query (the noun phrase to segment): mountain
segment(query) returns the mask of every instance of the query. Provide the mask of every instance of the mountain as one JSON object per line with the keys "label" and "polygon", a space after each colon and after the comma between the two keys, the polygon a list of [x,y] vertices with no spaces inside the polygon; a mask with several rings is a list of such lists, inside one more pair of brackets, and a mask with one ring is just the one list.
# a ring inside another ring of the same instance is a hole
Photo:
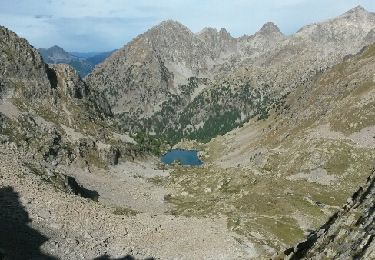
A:
{"label": "mountain", "polygon": [[293,35],[285,37],[274,23],[266,23],[255,35],[234,38],[224,29],[218,30],[207,28],[196,34],[178,22],[172,21],[163,22],[137,37],[96,67],[94,71],[88,75],[86,81],[90,86],[104,93],[118,119],[134,129],[153,132],[175,143],[185,137],[202,141],[207,141],[219,134],[223,134],[255,117],[266,118],[271,107],[279,107],[287,94],[293,91],[298,85],[307,84],[318,74],[326,70],[342,60],[345,56],[355,54],[363,47],[373,42],[375,15],[358,6],[337,18],[304,27]]}
{"label": "mountain", "polygon": [[[166,21],[152,28],[112,54],[83,80],[71,66],[66,64],[46,64],[38,51],[10,30],[0,26],[0,209],[0,252],[0,258],[113,259],[125,258],[186,259],[320,259],[373,258],[375,250],[373,236],[374,214],[375,108],[375,62],[374,15],[359,6],[336,18],[304,27],[292,36],[284,36],[275,24],[267,23],[255,34],[234,38],[224,29],[206,28],[196,34],[178,22]],[[198,167],[161,164],[159,154],[173,147],[197,150],[204,164]],[[69,55],[55,47],[55,59],[68,59]]]}
{"label": "mountain", "polygon": [[195,34],[177,22],[167,21],[142,34],[103,62],[86,78],[88,85],[103,92],[108,99],[119,124],[132,129],[141,129],[152,132],[178,147],[200,150],[206,167],[189,169],[182,168],[174,169],[174,175],[156,180],[172,191],[167,200],[175,206],[173,214],[191,217],[226,216],[229,229],[245,236],[253,245],[259,254],[272,256],[275,252],[291,246],[325,222],[365,181],[371,170],[375,158],[373,142],[373,106],[374,42],[375,14],[357,7],[336,18],[306,26],[293,35],[285,37],[273,23],[265,24],[255,35],[233,38],[223,30],[207,29]]}
{"label": "mountain", "polygon": [[56,45],[49,48],[42,48],[38,49],[43,58],[46,63],[55,64],[64,63],[72,66],[79,74],[83,78],[93,70],[95,66],[107,58],[113,51],[109,52],[97,53],[69,53],[60,47]]}
{"label": "mountain", "polygon": [[[0,25],[0,225],[0,259],[29,259],[33,258],[52,259],[66,258],[71,259],[132,258],[143,259],[153,257],[169,259],[184,255],[199,259],[204,259],[213,256],[243,258],[246,254],[239,243],[227,232],[225,221],[219,220],[214,223],[209,220],[172,216],[169,212],[169,205],[163,200],[169,193],[147,179],[169,172],[159,169],[152,152],[161,150],[159,141],[140,133],[131,136],[127,133],[119,132],[114,123],[111,110],[105,98],[85,83],[71,66],[64,64],[45,64],[38,51],[26,41]],[[161,242],[167,247],[160,247]]]}

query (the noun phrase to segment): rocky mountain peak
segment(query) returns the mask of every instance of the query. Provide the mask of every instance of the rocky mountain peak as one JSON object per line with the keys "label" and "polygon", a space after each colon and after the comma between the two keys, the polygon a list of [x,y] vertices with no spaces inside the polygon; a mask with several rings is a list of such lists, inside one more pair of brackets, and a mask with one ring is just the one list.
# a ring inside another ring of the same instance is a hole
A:
{"label": "rocky mountain peak", "polygon": [[164,26],[169,27],[167,26],[174,27],[187,27],[185,26],[181,23],[175,20],[169,19],[167,20],[162,21],[159,25],[156,26]]}
{"label": "rocky mountain peak", "polygon": [[60,51],[65,53],[65,50],[59,46],[57,45],[55,45],[49,48],[51,51]]}
{"label": "rocky mountain peak", "polygon": [[355,21],[359,19],[366,19],[372,16],[374,14],[370,12],[369,12],[364,8],[362,6],[358,5],[357,7],[351,9],[343,14],[344,15],[339,16],[339,18],[343,18]]}
{"label": "rocky mountain peak", "polygon": [[46,63],[69,63],[73,57],[62,48],[56,45],[53,46],[49,48],[42,48],[38,49],[43,58]]}
{"label": "rocky mountain peak", "polygon": [[224,28],[221,28],[219,33],[221,34],[219,35],[223,35],[226,36],[231,37],[230,33]]}
{"label": "rocky mountain peak", "polygon": [[200,32],[197,33],[198,37],[199,35],[212,34],[210,35],[214,34],[217,34],[218,32],[216,28],[208,27],[203,28]]}
{"label": "rocky mountain peak", "polygon": [[177,50],[181,54],[184,50],[189,49],[193,45],[198,43],[194,43],[196,40],[194,35],[189,28],[176,21],[172,20],[164,21],[150,29],[143,34],[137,37],[135,41],[128,45],[135,47],[142,42],[147,45],[152,49],[157,51],[160,55],[165,56],[171,56],[171,49]]}
{"label": "rocky mountain peak", "polygon": [[[339,45],[346,44],[352,48],[352,54],[357,47],[362,45],[363,37],[367,35],[374,27],[375,21],[375,14],[367,11],[362,6],[358,6],[335,18],[318,23],[316,23],[302,27],[296,34],[300,37],[315,42],[319,42],[320,47],[323,42],[327,44],[333,44],[337,50]],[[371,41],[366,43],[366,45],[372,43]]]}
{"label": "rocky mountain peak", "polygon": [[213,38],[228,39],[234,39],[231,35],[225,28],[222,28],[218,31],[216,28],[208,27],[203,28],[200,32],[196,34],[198,37],[204,41],[209,38]]}
{"label": "rocky mountain peak", "polygon": [[181,33],[192,34],[192,33],[189,28],[179,22],[172,20],[165,20],[167,21],[163,21],[159,24],[151,28],[148,32],[148,33],[152,33],[167,34],[172,33],[179,34]]}
{"label": "rocky mountain peak", "polygon": [[368,12],[365,8],[360,5],[357,6],[347,11],[344,15],[347,14],[365,14],[363,13],[367,14]]}
{"label": "rocky mountain peak", "polygon": [[262,27],[256,34],[265,35],[263,36],[277,35],[281,36],[283,35],[280,30],[278,26],[272,22],[266,22]]}
{"label": "rocky mountain peak", "polygon": [[[139,36],[100,65],[86,78],[87,82],[95,88],[102,89],[106,94],[111,103],[113,110],[116,114],[127,113],[134,117],[143,116],[150,117],[155,114],[161,104],[167,100],[169,93],[180,94],[181,86],[188,85],[188,79],[194,77],[200,78],[219,79],[229,75],[231,80],[235,77],[233,72],[249,77],[247,73],[242,73],[240,67],[264,66],[271,67],[274,74],[282,67],[281,63],[284,59],[291,60],[296,58],[305,65],[304,60],[312,61],[306,66],[312,67],[311,71],[329,66],[345,55],[358,52],[363,46],[363,40],[373,27],[372,19],[357,19],[349,22],[344,18],[336,18],[307,26],[298,33],[287,38],[283,35],[277,25],[271,22],[265,23],[259,31],[253,35],[234,39],[225,29],[205,28],[200,33],[194,33],[184,25],[172,20],[162,22]],[[277,85],[280,86],[288,81],[288,76],[284,75]],[[298,54],[302,50],[307,50],[303,57]],[[292,65],[297,71],[302,67]],[[323,49],[328,55],[321,55]],[[302,69],[298,73],[305,73]],[[369,35],[370,41],[373,36]],[[320,58],[316,60],[318,54]]]}

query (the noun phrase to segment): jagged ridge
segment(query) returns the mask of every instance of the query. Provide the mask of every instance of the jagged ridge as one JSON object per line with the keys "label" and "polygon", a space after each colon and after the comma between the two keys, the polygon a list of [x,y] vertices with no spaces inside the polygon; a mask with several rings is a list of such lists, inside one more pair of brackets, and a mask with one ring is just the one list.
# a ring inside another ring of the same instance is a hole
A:
{"label": "jagged ridge", "polygon": [[[172,137],[177,137],[172,142],[178,141],[181,137],[196,138],[201,141],[206,141],[219,134],[223,134],[254,117],[265,118],[272,107],[280,107],[283,99],[299,85],[307,85],[318,74],[326,70],[342,60],[345,56],[356,53],[365,46],[374,42],[375,14],[365,11],[360,8],[356,8],[341,16],[321,23],[306,26],[294,35],[286,38],[274,23],[266,23],[255,35],[234,38],[224,29],[219,30],[207,28],[197,34],[192,33],[188,28],[175,21],[166,21],[140,35],[113,55],[86,78],[89,85],[103,92],[110,102],[112,108],[120,122],[130,122],[129,126],[133,129],[154,132],[168,140]],[[218,122],[222,130],[209,134],[213,122]],[[254,103],[249,103],[248,99],[253,99]]]}

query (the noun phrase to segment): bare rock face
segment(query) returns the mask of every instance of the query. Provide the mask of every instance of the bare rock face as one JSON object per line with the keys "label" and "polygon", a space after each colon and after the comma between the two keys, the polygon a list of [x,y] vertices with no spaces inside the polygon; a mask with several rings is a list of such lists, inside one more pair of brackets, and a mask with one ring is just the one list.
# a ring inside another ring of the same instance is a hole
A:
{"label": "bare rock face", "polygon": [[[53,81],[56,86],[53,92],[54,103],[57,104],[63,105],[64,102],[71,102],[80,105],[85,105],[86,109],[84,110],[90,111],[92,117],[102,118],[106,116],[111,116],[112,114],[108,101],[104,97],[102,93],[99,93],[95,90],[90,89],[84,81],[82,81],[76,70],[73,69],[70,65],[62,64],[57,64],[55,65],[50,65],[50,77]],[[71,104],[65,104],[65,107],[69,107]]]}
{"label": "bare rock face", "polygon": [[200,62],[204,63],[204,58],[207,54],[207,50],[204,45],[204,43],[197,39],[196,35],[189,30],[186,26],[174,21],[168,20],[152,28],[142,35],[147,41],[166,63],[185,63],[185,66],[194,73],[199,73],[199,69],[206,64],[196,64]]}
{"label": "bare rock face", "polygon": [[[296,34],[299,38],[311,43],[315,48],[320,47],[323,51],[323,46],[325,49],[325,53],[333,52],[337,52],[337,55],[343,52],[355,52],[361,46],[370,44],[372,42],[365,42],[364,39],[371,30],[374,29],[375,17],[374,13],[367,12],[363,7],[357,7],[352,9],[336,18],[329,20],[324,23],[318,23],[306,26],[299,30]],[[347,47],[344,50],[343,47]]]}
{"label": "bare rock face", "polygon": [[20,38],[14,33],[4,27],[0,26],[0,44],[1,48],[0,59],[0,81],[2,86],[0,91],[5,95],[13,95],[23,97],[29,99],[40,99],[49,95],[53,86],[50,84],[48,67],[44,63],[38,52],[24,39]]}
{"label": "bare rock face", "polygon": [[366,43],[370,43],[375,42],[375,29],[372,29],[367,35],[364,40]]}
{"label": "bare rock face", "polygon": [[55,72],[58,85],[58,91],[59,89],[61,95],[65,95],[70,97],[72,98],[76,98],[80,99],[89,95],[89,90],[87,86],[84,82],[80,80],[79,76],[75,70],[71,67],[68,65],[60,64],[58,65],[51,65],[51,67],[54,71]]}
{"label": "bare rock face", "polygon": [[197,35],[193,33],[186,27],[176,21],[166,21],[140,35],[123,48],[116,52],[108,59],[97,67],[94,72],[87,77],[88,84],[104,91],[115,113],[125,112],[138,115],[151,115],[157,111],[160,104],[168,99],[169,94],[180,94],[179,86],[188,82],[188,78],[195,76],[202,77],[209,77],[208,71],[214,64],[213,60],[221,55],[228,47],[235,48],[235,41],[224,28],[219,32],[213,29],[208,29]]}
{"label": "bare rock face", "polygon": [[[286,37],[282,34],[279,28],[272,22],[268,22],[263,25],[261,29],[253,35],[249,36],[244,36],[239,39],[238,43],[241,56],[237,58],[240,61],[246,61],[246,63],[255,62],[258,57],[263,55],[268,52],[272,52]],[[236,67],[239,65],[235,63],[234,66]],[[261,61],[265,60],[261,57]]]}
{"label": "bare rock face", "polygon": [[[112,109],[115,113],[126,112],[137,113],[140,108],[145,114],[154,105],[162,101],[172,84],[171,76],[164,64],[164,63],[145,39],[138,38],[134,40],[134,45],[120,50],[114,54],[106,61],[95,69],[97,77],[94,84],[91,76],[88,76],[87,81],[89,85],[94,85],[104,93],[110,102]],[[110,71],[111,76],[107,75],[107,71]],[[158,85],[158,90],[153,87]]]}
{"label": "bare rock face", "polygon": [[[49,66],[44,63],[39,53],[25,40],[3,27],[0,27],[0,48],[1,52],[0,61],[1,66],[0,71],[0,90],[3,101],[10,98],[26,108],[33,108],[37,113],[45,115],[47,113],[59,113],[63,111],[73,103],[77,105],[84,111],[100,117],[100,114],[106,115],[110,115],[111,111],[107,102],[103,99],[102,94],[94,95],[95,91],[90,91],[87,85],[81,80],[76,71],[67,65],[53,65]],[[68,113],[74,118],[74,113]]]}
{"label": "bare rock face", "polygon": [[197,34],[198,38],[205,43],[207,49],[207,53],[211,52],[211,58],[214,60],[224,56],[233,54],[237,48],[237,39],[233,38],[225,28],[221,28],[219,32],[214,28],[205,28]]}
{"label": "bare rock face", "polygon": [[375,222],[375,170],[368,179],[366,184],[362,187],[358,189],[348,201],[341,211],[332,216],[320,229],[310,234],[305,241],[300,243],[294,247],[285,251],[286,259],[375,259],[375,242],[374,238]]}
{"label": "bare rock face", "polygon": [[[21,104],[32,107],[37,110],[44,110],[49,109],[56,112],[64,102],[76,102],[73,100],[83,99],[92,103],[90,106],[99,108],[103,108],[102,114],[111,114],[110,109],[103,99],[100,99],[101,94],[92,99],[92,93],[86,84],[81,80],[76,71],[67,65],[46,65],[38,52],[24,39],[20,38],[14,33],[3,27],[0,27],[0,47],[1,51],[0,62],[1,66],[0,71],[0,92],[3,99],[12,98],[16,100]],[[95,103],[95,98],[97,98],[100,104]],[[91,112],[96,113],[95,109]],[[64,99],[60,97],[68,97]]]}

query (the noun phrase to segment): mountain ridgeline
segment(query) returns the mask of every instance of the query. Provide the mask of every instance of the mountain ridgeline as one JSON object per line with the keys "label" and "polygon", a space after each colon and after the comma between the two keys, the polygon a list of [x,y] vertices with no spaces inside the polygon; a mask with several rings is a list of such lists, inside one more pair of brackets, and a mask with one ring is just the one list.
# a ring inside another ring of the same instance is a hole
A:
{"label": "mountain ridgeline", "polygon": [[318,75],[340,61],[347,56],[355,54],[375,40],[375,15],[358,6],[338,17],[327,21],[306,26],[291,36],[284,36],[274,23],[266,23],[255,35],[234,38],[224,29],[206,28],[195,34],[182,24],[171,20],[163,22],[137,37],[96,67],[86,78],[87,84],[103,93],[108,100],[120,127],[127,130],[151,132],[174,144],[183,138],[195,139],[206,142],[215,136],[223,134],[239,126],[253,118],[264,119],[271,113],[280,113],[287,108],[284,104],[285,97],[298,86],[307,85]]}

